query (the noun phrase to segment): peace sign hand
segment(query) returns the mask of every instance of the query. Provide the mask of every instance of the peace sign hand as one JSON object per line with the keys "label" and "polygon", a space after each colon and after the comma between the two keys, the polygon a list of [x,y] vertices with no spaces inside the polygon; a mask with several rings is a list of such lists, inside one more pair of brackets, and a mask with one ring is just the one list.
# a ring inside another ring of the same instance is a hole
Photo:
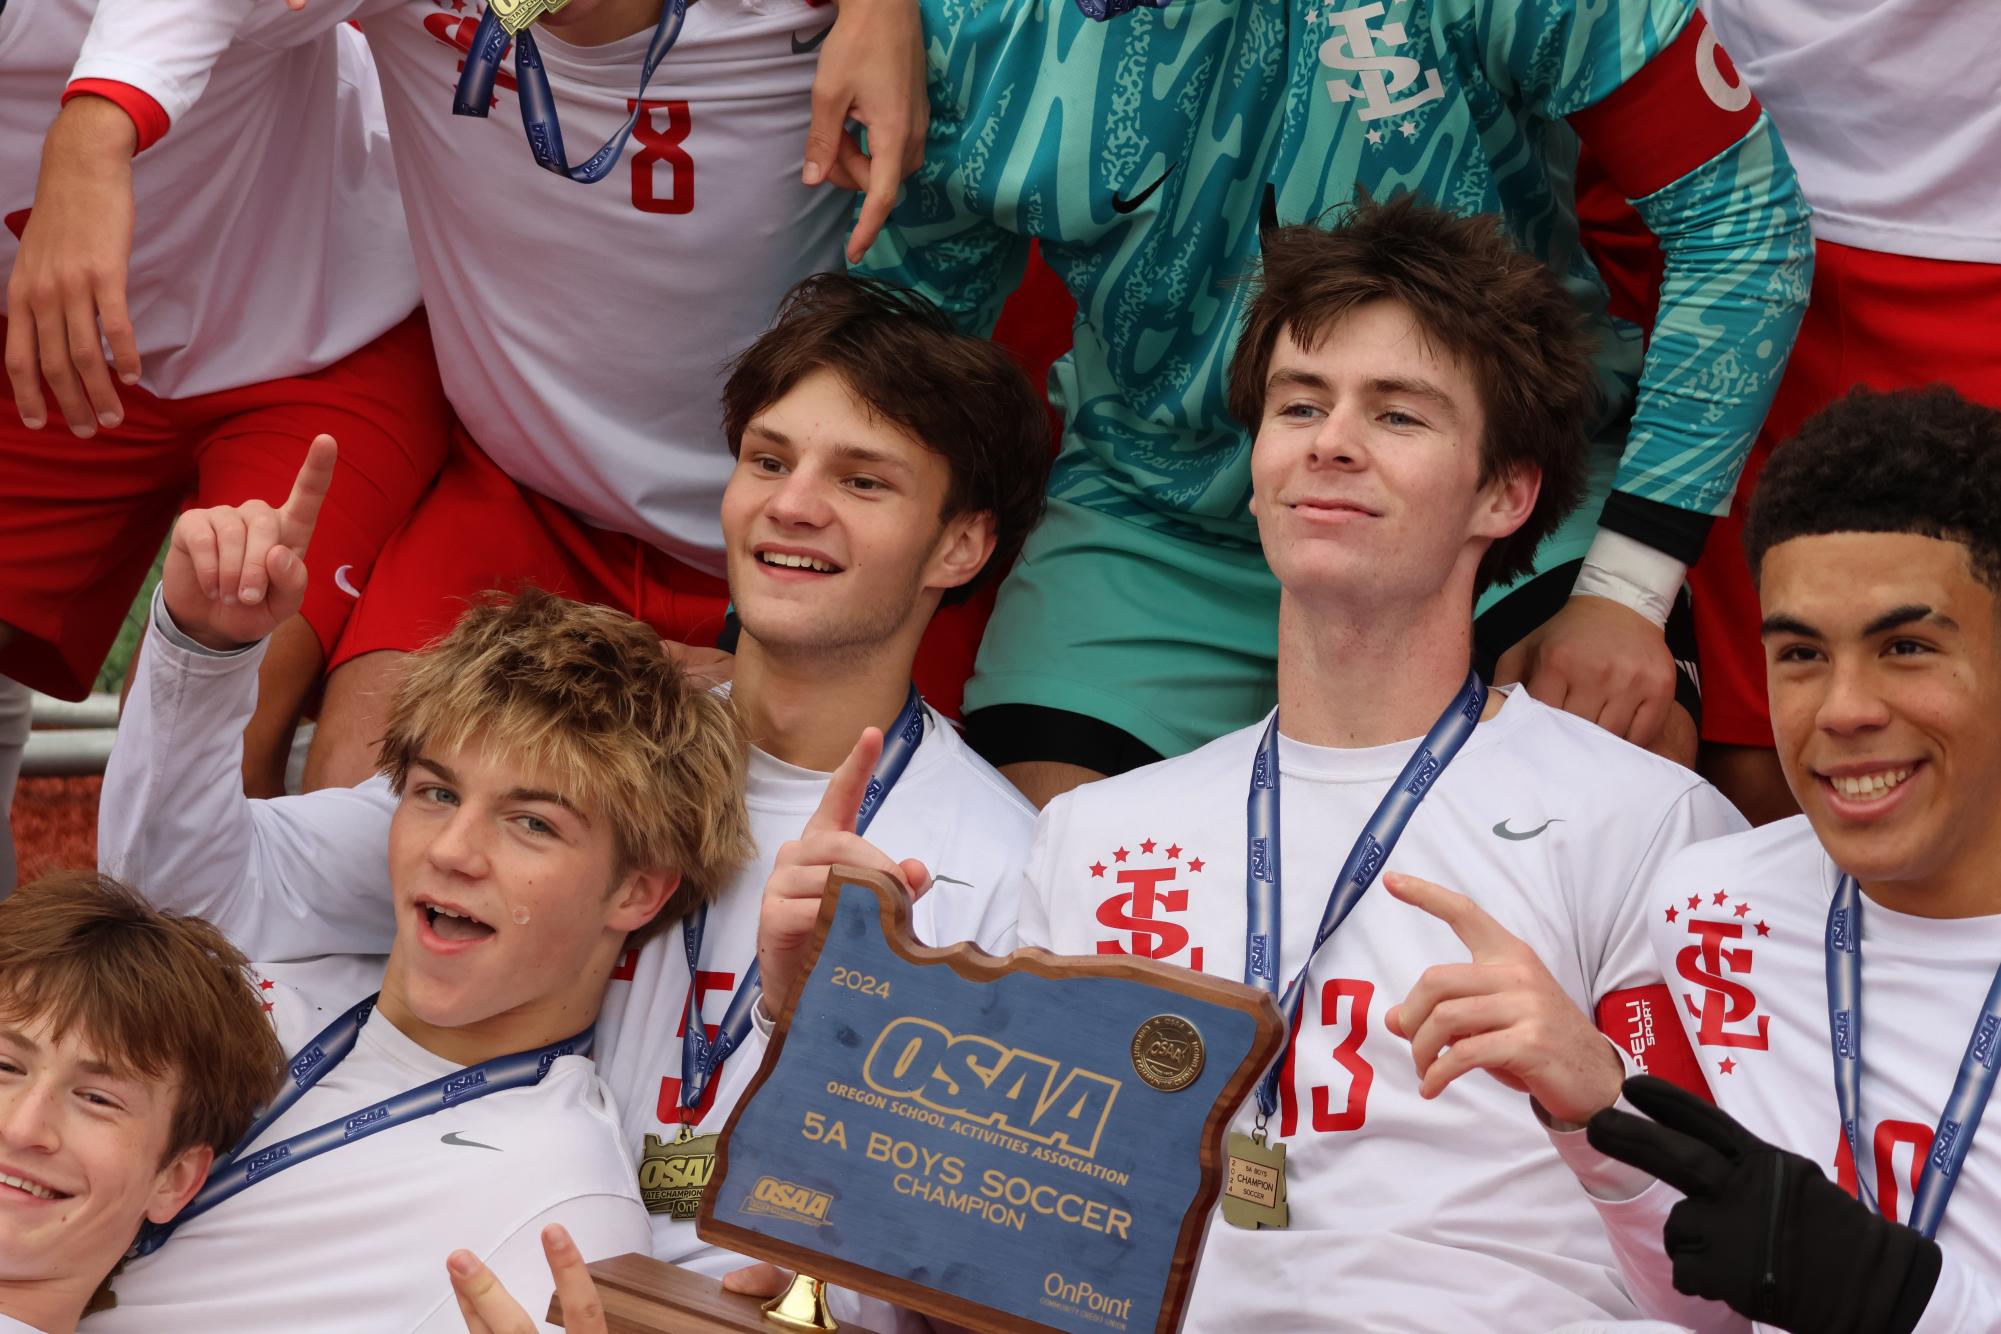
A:
{"label": "peace sign hand", "polygon": [[884,742],[880,728],[868,727],[832,777],[819,805],[798,838],[781,846],[765,888],[759,926],[758,957],[767,1014],[779,1016],[798,981],[804,953],[811,939],[830,869],[838,864],[885,872],[907,884],[914,899],[928,888],[931,878],[924,864],[913,859],[896,862],[855,832],[858,813]]}
{"label": "peace sign hand", "polygon": [[1556,982],[1535,952],[1468,897],[1412,876],[1388,872],[1382,882],[1391,895],[1445,922],[1472,953],[1471,963],[1436,965],[1426,970],[1404,1001],[1385,1016],[1390,1032],[1409,1041],[1425,1099],[1434,1098],[1463,1073],[1482,1068],[1509,1088],[1530,1094],[1554,1119],[1578,1125],[1617,1100],[1625,1069],[1615,1049]]}
{"label": "peace sign hand", "polygon": [[189,510],[175,524],[162,579],[166,608],[176,627],[200,644],[224,651],[260,641],[301,609],[308,581],[304,558],[334,473],[337,450],[333,437],[321,434],[312,441],[290,494],[281,508],[253,499],[241,505]]}

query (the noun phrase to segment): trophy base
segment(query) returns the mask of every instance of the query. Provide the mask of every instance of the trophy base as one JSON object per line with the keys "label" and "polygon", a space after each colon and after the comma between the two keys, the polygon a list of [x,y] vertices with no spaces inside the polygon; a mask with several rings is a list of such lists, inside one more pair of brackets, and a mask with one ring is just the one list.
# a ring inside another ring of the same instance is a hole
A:
{"label": "trophy base", "polygon": [[[719,1281],[635,1252],[589,1265],[604,1308],[606,1334],[784,1334],[785,1326],[772,1320],[762,1309],[765,1299],[724,1291]],[[552,1300],[548,1320],[564,1327],[560,1295]],[[845,1320],[839,1325],[843,1334],[875,1334]]]}

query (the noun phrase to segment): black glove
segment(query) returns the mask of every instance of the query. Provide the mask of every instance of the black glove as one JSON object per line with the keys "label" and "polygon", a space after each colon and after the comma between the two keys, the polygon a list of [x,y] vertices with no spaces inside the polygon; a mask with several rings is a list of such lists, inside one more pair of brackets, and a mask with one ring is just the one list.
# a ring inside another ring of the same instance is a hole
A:
{"label": "black glove", "polygon": [[1608,1107],[1591,1117],[1587,1139],[1599,1152],[1650,1173],[1688,1196],[1671,1210],[1662,1235],[1677,1291],[1724,1302],[1746,1317],[1803,1334],[1909,1334],[1927,1306],[1942,1264],[1939,1246],[1912,1229],[1885,1219],[1831,1182],[1813,1161],[1763,1142],[1718,1108],[1659,1078],[1642,1075],[1625,1081],[1624,1096],[1653,1120]]}

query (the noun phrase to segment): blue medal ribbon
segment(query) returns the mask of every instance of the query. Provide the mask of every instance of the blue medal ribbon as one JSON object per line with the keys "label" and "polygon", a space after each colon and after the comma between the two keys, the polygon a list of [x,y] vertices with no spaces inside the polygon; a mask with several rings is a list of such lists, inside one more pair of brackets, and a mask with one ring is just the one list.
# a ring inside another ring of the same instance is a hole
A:
{"label": "blue medal ribbon", "polygon": [[[1276,978],[1281,945],[1280,790],[1279,719],[1275,712],[1261,740],[1254,761],[1247,800],[1247,848],[1246,869],[1247,930],[1244,980],[1277,998],[1290,1035],[1295,1031],[1312,959],[1372,885],[1422,801],[1472,733],[1485,707],[1488,691],[1476,672],[1470,671],[1463,685],[1428,731],[1362,829],[1344,863],[1329,896],[1311,949],[1281,994]],[[1259,1132],[1278,1107],[1278,1083],[1285,1059],[1282,1054],[1258,1084]]]}
{"label": "blue medal ribbon", "polygon": [[226,1156],[215,1163],[203,1187],[170,1222],[144,1227],[130,1254],[141,1257],[160,1248],[178,1227],[229,1200],[252,1185],[327,1152],[392,1127],[505,1090],[540,1083],[558,1057],[588,1052],[595,1031],[592,1027],[565,1041],[530,1051],[512,1054],[460,1069],[377,1104],[327,1122],[245,1156],[253,1143],[352,1051],[380,996],[372,994],[328,1025],[292,1058],[288,1066],[290,1081]]}
{"label": "blue medal ribbon", "polygon": [[[1910,1208],[1909,1225],[1928,1239],[1935,1236],[1997,1078],[1997,1058],[2001,1058],[2001,969],[1997,969],[1940,1119]],[[1830,905],[1825,941],[1827,986],[1835,1087],[1844,1137],[1854,1162],[1859,1196],[1873,1209],[1879,1208],[1865,1172],[1865,1161],[1860,1144],[1862,1058],[1861,957],[1861,894],[1855,878],[1842,874]]]}
{"label": "blue medal ribbon", "polygon": [[[683,922],[683,943],[691,979],[683,1023],[684,1035],[680,1097],[684,1125],[695,1122],[692,1113],[709,1081],[749,1033],[754,1005],[761,990],[760,970],[754,959],[730,999],[714,1042],[707,1038],[697,1007],[697,980],[701,944],[705,933],[708,907],[705,903]],[[883,751],[866,787],[856,818],[856,834],[865,832],[919,747],[924,733],[925,710],[917,690],[912,685],[902,709],[885,738]]]}
{"label": "blue medal ribbon", "polygon": [[[615,164],[645,108],[643,95],[660,62],[677,41],[684,23],[687,0],[664,0],[661,16],[645,56],[631,115],[620,130],[582,164],[571,168],[566,157],[555,101],[531,28],[524,28],[514,39],[516,88],[524,126],[535,161],[543,168],[587,185],[603,178]],[[480,20],[457,85],[452,109],[454,114],[485,119],[491,106],[492,90],[510,40],[491,5]]]}

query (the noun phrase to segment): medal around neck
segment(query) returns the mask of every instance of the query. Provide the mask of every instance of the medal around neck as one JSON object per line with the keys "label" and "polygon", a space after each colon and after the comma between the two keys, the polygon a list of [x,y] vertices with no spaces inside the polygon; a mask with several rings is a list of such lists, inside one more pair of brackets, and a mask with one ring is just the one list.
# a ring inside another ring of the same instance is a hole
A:
{"label": "medal around neck", "polygon": [[565,7],[570,0],[491,0],[490,5],[502,29],[512,38],[538,20]]}
{"label": "medal around neck", "polygon": [[1172,1331],[1179,1328],[1213,1206],[1225,1186],[1224,1138],[1231,1115],[1280,1048],[1284,1028],[1273,1000],[1256,989],[1145,959],[1060,957],[1033,949],[996,959],[967,944],[938,950],[915,943],[906,891],[878,874],[836,867],[822,904],[806,978],[777,1025],[764,1064],[726,1125],[697,1228],[704,1241],[788,1266],[975,1330]]}

